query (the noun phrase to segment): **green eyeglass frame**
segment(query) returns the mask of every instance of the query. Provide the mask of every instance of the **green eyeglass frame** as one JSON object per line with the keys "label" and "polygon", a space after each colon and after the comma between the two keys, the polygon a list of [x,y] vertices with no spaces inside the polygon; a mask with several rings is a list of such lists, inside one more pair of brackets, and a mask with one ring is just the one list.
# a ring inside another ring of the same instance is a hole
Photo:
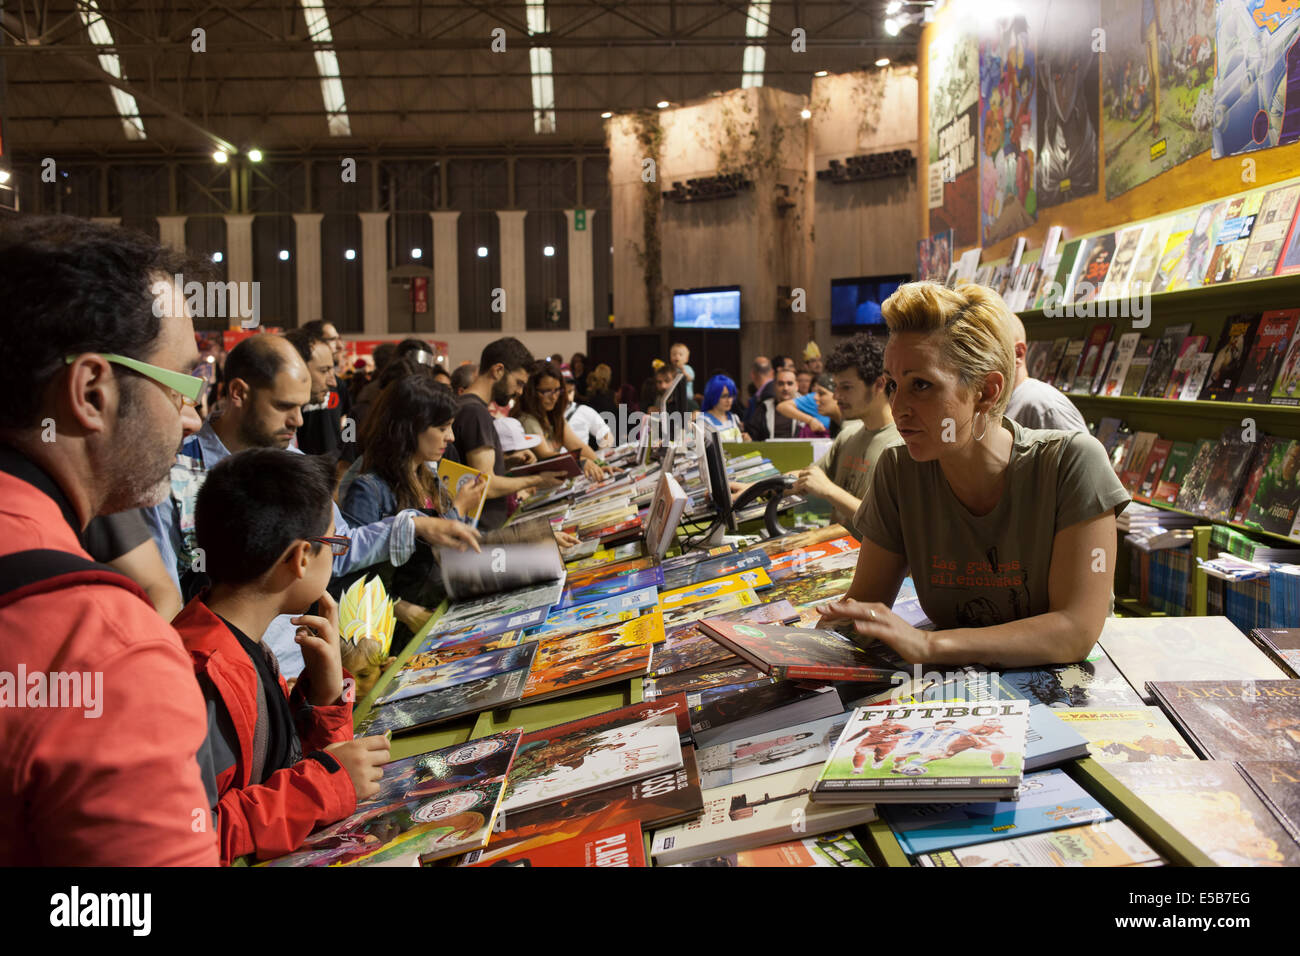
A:
{"label": "green eyeglass frame", "polygon": [[[203,378],[168,369],[125,356],[111,353],[96,353],[109,362],[121,365],[169,388],[180,394],[187,404],[196,404],[208,382]],[[65,363],[70,364],[76,360],[77,355],[65,356]]]}

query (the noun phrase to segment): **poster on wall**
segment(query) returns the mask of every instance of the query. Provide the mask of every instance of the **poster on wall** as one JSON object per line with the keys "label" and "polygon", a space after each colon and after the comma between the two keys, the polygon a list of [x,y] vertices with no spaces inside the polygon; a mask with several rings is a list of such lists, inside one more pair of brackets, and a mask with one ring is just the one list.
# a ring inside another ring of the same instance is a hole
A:
{"label": "poster on wall", "polygon": [[1097,192],[1099,181],[1099,53],[1093,50],[1098,44],[1099,7],[1097,0],[1040,0],[1034,7],[1041,18],[1035,31],[1038,41],[1035,67],[1037,75],[1037,204],[1040,211]]}
{"label": "poster on wall", "polygon": [[1213,158],[1220,158],[1296,142],[1300,137],[1300,50],[1295,41],[1300,38],[1300,3],[1295,0],[1217,0],[1215,35],[1217,63],[1215,82],[1215,124],[1213,130]]}
{"label": "poster on wall", "polygon": [[1110,200],[1211,148],[1214,118],[1215,32],[1215,0],[1101,0],[1101,24],[1107,45],[1102,57],[1102,124],[1105,147],[1106,198]]}
{"label": "poster on wall", "polygon": [[989,245],[1026,229],[1035,222],[1037,207],[1035,171],[1037,115],[1033,44],[1029,35],[1029,4],[1017,3],[1003,15],[991,19],[979,38],[980,98],[980,216],[983,245]]}
{"label": "poster on wall", "polygon": [[977,139],[979,119],[979,53],[976,39],[969,26],[953,15],[938,32],[929,49],[930,105],[929,166],[943,182],[943,205],[930,211],[930,235],[935,236],[952,229],[957,246],[970,246],[979,244]]}

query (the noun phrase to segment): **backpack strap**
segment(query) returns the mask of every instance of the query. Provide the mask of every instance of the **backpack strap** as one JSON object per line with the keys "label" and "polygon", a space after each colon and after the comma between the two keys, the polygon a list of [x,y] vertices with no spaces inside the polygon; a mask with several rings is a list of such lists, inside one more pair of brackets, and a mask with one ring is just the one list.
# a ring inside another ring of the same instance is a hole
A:
{"label": "backpack strap", "polygon": [[134,593],[145,601],[149,601],[148,596],[138,584],[113,568],[73,553],[54,549],[33,549],[14,553],[0,557],[0,609],[28,596],[77,585],[94,584],[116,585]]}

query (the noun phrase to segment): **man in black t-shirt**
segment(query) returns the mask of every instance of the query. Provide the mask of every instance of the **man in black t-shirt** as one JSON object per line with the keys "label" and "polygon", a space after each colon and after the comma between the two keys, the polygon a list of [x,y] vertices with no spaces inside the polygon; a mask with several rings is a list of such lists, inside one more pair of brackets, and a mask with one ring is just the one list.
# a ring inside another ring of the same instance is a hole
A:
{"label": "man in black t-shirt", "polygon": [[565,476],[560,472],[550,472],[523,477],[508,477],[504,452],[488,406],[489,401],[504,406],[521,393],[527,381],[533,357],[524,345],[512,336],[492,341],[482,352],[478,374],[459,399],[459,408],[453,424],[454,444],[465,464],[491,476],[483,509],[478,526],[483,531],[493,530],[502,526],[508,518],[508,496],[527,489],[550,489],[560,486]]}
{"label": "man in black t-shirt", "polygon": [[338,459],[343,447],[339,398],[336,391],[339,383],[335,371],[336,356],[329,342],[313,323],[285,333],[285,337],[293,344],[309,368],[312,382],[310,400],[302,409],[303,424],[297,431],[298,446],[305,454],[326,455]]}

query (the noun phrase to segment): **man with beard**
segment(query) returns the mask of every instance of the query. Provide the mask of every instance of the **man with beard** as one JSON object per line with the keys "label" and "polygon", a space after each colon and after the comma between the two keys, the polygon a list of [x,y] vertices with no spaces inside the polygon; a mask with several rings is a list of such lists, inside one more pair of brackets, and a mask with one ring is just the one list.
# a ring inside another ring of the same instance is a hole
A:
{"label": "man with beard", "polygon": [[[132,581],[90,560],[80,538],[92,516],[153,505],[167,494],[169,468],[183,437],[200,428],[193,405],[204,385],[188,373],[199,360],[192,323],[173,277],[187,270],[184,257],[140,234],[68,217],[39,217],[8,224],[0,234],[0,351],[13,363],[0,381],[0,625],[9,637],[0,648],[0,671],[11,679],[0,691],[1,774],[6,781],[0,805],[0,866],[216,865],[216,835],[194,811],[209,806],[196,757],[206,735],[205,705],[179,637]],[[16,693],[10,676],[27,672]]]}
{"label": "man with beard", "polygon": [[[172,467],[169,499],[144,513],[166,564],[176,575],[186,602],[205,585],[204,558],[195,541],[195,507],[199,490],[209,470],[230,455],[249,448],[290,448],[302,421],[302,408],[312,397],[312,375],[296,349],[285,337],[258,334],[242,341],[229,353],[225,367],[225,395],[220,416],[209,420],[194,437],[185,442]],[[335,505],[334,512],[337,534],[351,539],[347,553],[334,558],[334,575],[344,575],[386,560],[399,567],[411,557],[417,536],[430,544],[477,550],[478,534],[468,525],[407,510],[370,524],[351,527]],[[264,642],[276,654],[282,672],[292,679],[303,669],[303,657],[288,615],[277,617],[265,633]]]}
{"label": "man with beard", "polygon": [[488,407],[489,402],[505,407],[522,392],[534,360],[527,348],[516,338],[506,337],[489,343],[481,354],[478,373],[459,400],[459,409],[453,423],[454,443],[464,463],[491,477],[478,527],[485,531],[495,530],[504,524],[508,516],[508,496],[527,489],[547,490],[560,486],[565,476],[560,472],[549,472],[523,477],[509,477],[502,445]]}

